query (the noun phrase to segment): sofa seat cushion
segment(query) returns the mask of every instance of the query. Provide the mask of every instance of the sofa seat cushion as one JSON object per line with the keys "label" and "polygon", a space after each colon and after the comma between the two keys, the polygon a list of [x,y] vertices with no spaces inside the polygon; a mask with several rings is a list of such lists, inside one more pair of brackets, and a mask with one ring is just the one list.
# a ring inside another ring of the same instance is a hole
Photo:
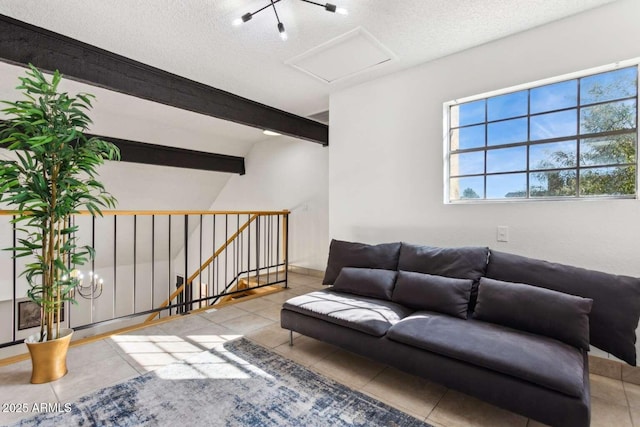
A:
{"label": "sofa seat cushion", "polygon": [[284,303],[283,308],[345,327],[357,330],[364,333],[378,337],[383,336],[392,325],[414,312],[415,311],[390,301],[383,300],[344,293],[340,293],[329,290],[313,292],[292,298]]}
{"label": "sofa seat cushion", "polygon": [[575,397],[581,397],[584,391],[584,362],[581,350],[554,339],[519,331],[503,326],[475,320],[465,320],[428,311],[420,311],[404,319],[390,328],[387,334],[388,339],[453,358],[521,379]]}

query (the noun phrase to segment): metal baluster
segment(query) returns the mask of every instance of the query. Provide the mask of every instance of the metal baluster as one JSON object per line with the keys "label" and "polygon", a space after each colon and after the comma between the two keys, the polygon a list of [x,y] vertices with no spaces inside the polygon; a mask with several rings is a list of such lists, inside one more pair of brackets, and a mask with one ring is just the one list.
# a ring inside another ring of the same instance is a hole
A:
{"label": "metal baluster", "polygon": [[[200,225],[199,248],[199,259],[198,270],[200,270],[202,263],[202,251],[203,221],[203,217],[200,213],[200,220],[199,227]],[[202,271],[200,271],[198,276],[199,280],[198,287],[199,302],[198,303],[200,309],[202,306],[202,297],[203,299],[202,292]]]}
{"label": "metal baluster", "polygon": [[[216,265],[214,269],[214,273],[212,278],[213,282],[212,287],[212,296],[217,296],[218,294],[217,284],[219,280],[219,257],[216,257],[215,261]],[[216,234],[216,216],[214,213],[213,218],[213,252],[211,253],[215,253],[216,249],[215,241],[216,242],[215,236]]]}
{"label": "metal baluster", "polygon": [[155,284],[155,215],[152,215],[151,251],[151,307],[153,310],[154,306]]}
{"label": "metal baluster", "polygon": [[12,304],[13,322],[12,339],[15,343],[16,339],[17,321],[16,305],[17,293],[17,260],[16,258],[17,252],[15,248],[17,245],[17,230],[15,221],[16,217],[14,214],[12,217],[13,220],[12,225],[13,244],[12,246],[14,249],[12,252],[12,268],[13,272],[12,279],[12,284],[13,302]]}
{"label": "metal baluster", "polygon": [[[238,256],[239,242],[238,243],[240,225],[239,218],[239,213],[236,217],[236,237],[233,241],[233,252],[234,260],[233,258],[234,270],[234,276],[235,280],[239,281],[239,266],[238,262],[239,258]],[[235,290],[238,290],[237,286]]]}
{"label": "metal baluster", "polygon": [[[227,248],[224,249],[225,255],[225,271],[224,278],[225,294],[226,292],[226,285],[228,282],[228,252]],[[225,214],[225,242],[228,241],[228,214]]]}
{"label": "metal baluster", "polygon": [[188,269],[188,215],[184,215],[184,268],[184,286],[182,294],[183,294],[183,304],[184,302],[182,313],[190,311],[191,292],[189,292],[191,285],[186,283],[187,279]]}
{"label": "metal baluster", "polygon": [[134,228],[133,249],[133,310],[132,314],[136,312],[136,290],[137,268],[137,258],[136,254],[137,250],[137,215],[134,215],[133,218],[134,223],[133,224]]}
{"label": "metal baluster", "polygon": [[[277,252],[278,264],[282,264],[280,262],[280,257],[281,253],[280,248],[280,220],[281,214],[277,214],[277,223],[276,244],[276,250]],[[277,279],[279,282],[279,269],[278,267],[277,274]],[[285,282],[285,288],[287,287]]]}
{"label": "metal baluster", "polygon": [[247,235],[247,277],[251,276],[250,275],[251,269],[251,225],[250,218],[251,220],[251,214],[247,214],[247,222],[248,226]]}
{"label": "metal baluster", "polygon": [[261,230],[260,223],[262,216],[259,215],[256,219],[256,274],[258,274],[259,276],[260,270],[260,234]]}
{"label": "metal baluster", "polygon": [[284,226],[285,238],[283,238],[283,243],[285,246],[285,257],[284,261],[285,267],[285,288],[288,288],[288,271],[289,255],[288,257],[289,249],[289,243],[288,245],[289,237],[289,231],[288,233],[289,225],[289,214],[285,213],[283,216]]}
{"label": "metal baluster", "polygon": [[114,221],[114,228],[113,251],[113,278],[114,276],[113,285],[113,289],[112,310],[112,318],[115,318],[116,301],[117,289],[117,215],[113,215]]}
{"label": "metal baluster", "polygon": [[172,240],[171,231],[171,221],[172,217],[170,214],[168,217],[168,237],[169,241],[168,248],[168,290],[169,308],[168,315],[171,316],[172,314],[172,309],[171,307],[172,303],[170,299],[171,293],[172,276],[171,271],[172,258],[171,257],[171,246]]}

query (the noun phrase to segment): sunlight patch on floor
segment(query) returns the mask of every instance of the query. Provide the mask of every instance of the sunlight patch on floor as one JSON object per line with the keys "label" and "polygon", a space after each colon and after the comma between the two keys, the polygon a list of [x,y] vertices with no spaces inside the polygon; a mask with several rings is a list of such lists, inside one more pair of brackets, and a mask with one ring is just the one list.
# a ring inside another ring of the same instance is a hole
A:
{"label": "sunlight patch on floor", "polygon": [[215,335],[190,335],[186,337],[190,342],[195,343],[203,349],[205,350],[209,350],[214,348],[222,343],[240,338],[242,335],[235,334]]}
{"label": "sunlight patch on floor", "polygon": [[160,378],[173,380],[180,379],[249,379],[257,376],[270,378],[270,375],[224,348],[225,343],[242,337],[242,335],[222,335],[208,334],[206,335],[190,335],[184,338],[176,335],[116,335],[111,337],[121,350],[147,371],[155,370]]}

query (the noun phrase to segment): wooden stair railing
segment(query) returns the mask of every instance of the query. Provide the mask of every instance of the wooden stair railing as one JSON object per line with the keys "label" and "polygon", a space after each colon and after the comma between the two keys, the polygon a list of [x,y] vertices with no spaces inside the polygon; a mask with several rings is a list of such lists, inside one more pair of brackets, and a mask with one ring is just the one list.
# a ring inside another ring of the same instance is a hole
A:
{"label": "wooden stair railing", "polygon": [[[259,214],[254,214],[222,245],[215,252],[212,256],[208,259],[179,287],[170,295],[168,299],[163,302],[158,308],[163,308],[168,306],[177,296],[183,292],[185,288],[189,285],[224,251],[234,240],[238,238],[245,229],[249,227],[249,225],[259,217]],[[146,319],[146,323],[153,320],[161,313],[159,311],[152,314]]]}

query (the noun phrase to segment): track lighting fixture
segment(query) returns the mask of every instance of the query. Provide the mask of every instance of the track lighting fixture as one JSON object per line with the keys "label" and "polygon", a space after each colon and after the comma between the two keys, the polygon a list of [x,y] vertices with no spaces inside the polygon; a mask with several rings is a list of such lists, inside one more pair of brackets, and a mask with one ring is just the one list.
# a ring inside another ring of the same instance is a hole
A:
{"label": "track lighting fixture", "polygon": [[[252,19],[254,15],[270,7],[272,7],[277,20],[277,28],[282,40],[287,40],[288,37],[284,25],[280,20],[276,9],[275,4],[283,0],[270,0],[270,3],[254,12],[249,12],[234,20],[232,25],[240,25],[247,22]],[[315,2],[310,0],[299,0],[301,1],[323,7],[327,12],[338,13],[344,15],[348,15],[348,11],[343,8],[338,8],[336,5],[329,3],[324,4]]]}

